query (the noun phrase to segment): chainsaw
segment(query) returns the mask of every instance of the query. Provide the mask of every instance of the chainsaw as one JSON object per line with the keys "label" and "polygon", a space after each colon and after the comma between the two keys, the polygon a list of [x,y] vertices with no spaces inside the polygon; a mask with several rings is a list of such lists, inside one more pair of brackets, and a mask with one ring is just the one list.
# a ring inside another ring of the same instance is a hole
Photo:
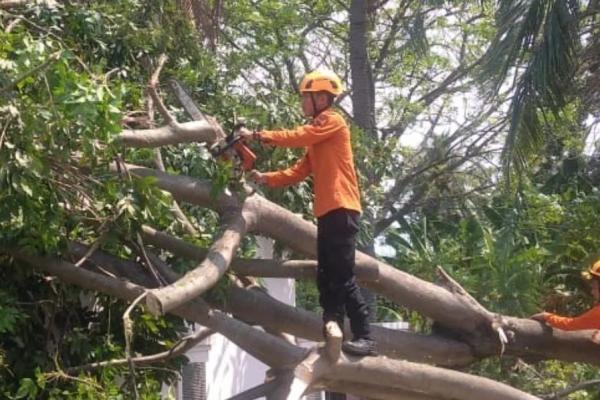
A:
{"label": "chainsaw", "polygon": [[237,123],[232,129],[225,139],[210,147],[209,151],[213,157],[220,159],[231,161],[233,164],[235,169],[242,172],[246,172],[252,169],[257,158],[253,151],[246,145],[244,138],[239,135],[240,130],[245,127],[245,123]]}
{"label": "chainsaw", "polygon": [[[228,160],[232,161],[235,170],[239,172],[245,172],[252,169],[257,156],[252,151],[245,143],[243,138],[239,136],[240,129],[246,125],[243,123],[236,123],[230,133],[225,139],[218,142],[209,148],[209,151],[214,158]],[[171,80],[170,83],[173,90],[184,108],[193,119],[197,121],[202,120],[209,121],[202,111],[196,106],[191,98],[184,88],[175,80]]]}

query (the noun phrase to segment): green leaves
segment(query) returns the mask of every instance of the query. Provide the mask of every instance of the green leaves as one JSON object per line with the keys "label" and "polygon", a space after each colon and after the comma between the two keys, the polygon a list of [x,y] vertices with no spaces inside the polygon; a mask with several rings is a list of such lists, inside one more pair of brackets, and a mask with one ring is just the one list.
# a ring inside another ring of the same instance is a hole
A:
{"label": "green leaves", "polygon": [[[580,28],[578,18],[579,1],[538,0],[531,1],[503,1],[497,13],[497,34],[486,54],[482,69],[482,76],[485,81],[491,82],[491,95],[497,95],[505,79],[514,79],[511,74],[516,74],[517,83],[510,109],[511,125],[504,147],[503,156],[505,171],[508,178],[513,165],[518,172],[524,172],[531,155],[536,153],[552,134],[550,130],[543,129],[551,113],[555,119],[562,119],[564,109],[573,97],[575,84],[575,72],[579,62],[578,55],[581,48]],[[517,70],[511,71],[512,67],[524,69],[522,73]]]}

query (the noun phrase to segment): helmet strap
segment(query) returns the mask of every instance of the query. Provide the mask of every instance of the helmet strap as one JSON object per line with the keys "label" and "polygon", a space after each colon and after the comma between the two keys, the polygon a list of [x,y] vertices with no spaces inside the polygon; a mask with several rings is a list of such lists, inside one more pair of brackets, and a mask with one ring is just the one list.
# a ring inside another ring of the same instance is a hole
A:
{"label": "helmet strap", "polygon": [[314,92],[310,92],[310,97],[312,102],[313,108],[313,116],[311,117],[315,118],[323,111],[329,107],[325,107],[322,109],[317,109],[316,101]]}

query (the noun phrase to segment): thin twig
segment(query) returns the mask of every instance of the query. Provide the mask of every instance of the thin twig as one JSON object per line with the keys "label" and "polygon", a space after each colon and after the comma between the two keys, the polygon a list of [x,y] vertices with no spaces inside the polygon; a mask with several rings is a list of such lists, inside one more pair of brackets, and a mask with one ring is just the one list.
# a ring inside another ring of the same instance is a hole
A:
{"label": "thin twig", "polygon": [[154,101],[159,111],[167,124],[172,125],[178,123],[172,115],[171,115],[159,96],[156,88],[158,83],[158,78],[163,67],[167,60],[166,54],[162,54],[159,59],[157,68],[155,70],[147,87],[148,92]]}
{"label": "thin twig", "polygon": [[565,397],[570,394],[578,391],[586,389],[591,386],[600,385],[600,379],[593,379],[595,380],[586,381],[578,384],[574,386],[560,391],[552,394],[541,396],[542,399],[551,400],[558,400]]}
{"label": "thin twig", "polygon": [[148,268],[157,282],[160,286],[164,286],[168,284],[158,271],[156,269],[147,254],[145,248],[141,235],[138,233],[136,234],[137,244],[141,253]]}
{"label": "thin twig", "polygon": [[64,51],[60,50],[50,55],[48,59],[41,64],[33,68],[32,69],[21,74],[11,82],[10,82],[0,89],[0,95],[1,95],[10,90],[14,88],[17,84],[25,79],[30,76],[33,75],[49,66],[51,64],[57,61]]}
{"label": "thin twig", "polygon": [[[195,333],[184,337],[177,341],[169,350],[151,355],[143,356],[132,358],[132,361],[137,364],[145,364],[154,363],[170,359],[182,355],[197,344],[201,342],[214,333],[214,331],[209,329],[202,329]],[[89,371],[105,367],[121,366],[129,363],[129,359],[116,359],[114,360],[102,361],[79,366],[71,367],[66,370],[67,373],[72,373],[80,371]]]}
{"label": "thin twig", "polygon": [[2,133],[0,137],[0,151],[2,148],[3,144],[6,132],[7,132],[7,129],[10,124],[13,118],[9,117],[4,126],[3,129]]}
{"label": "thin twig", "polygon": [[104,83],[107,84],[111,77],[116,73],[120,71],[120,68],[116,67],[108,71],[104,76]]}
{"label": "thin twig", "polygon": [[133,324],[129,316],[134,307],[142,300],[145,298],[148,292],[144,291],[141,295],[136,298],[127,309],[123,315],[122,319],[123,319],[126,353],[126,358],[129,368],[131,375],[131,383],[135,400],[139,399],[139,394],[137,390],[137,385],[135,375],[135,364],[131,355],[131,341],[133,334]]}
{"label": "thin twig", "polygon": [[94,388],[97,390],[102,390],[103,388],[99,385],[89,379],[84,379],[72,376],[69,375],[61,371],[55,371],[51,372],[45,373],[42,375],[49,381],[54,379],[58,379],[69,380],[85,384]]}
{"label": "thin twig", "polygon": [[13,20],[9,23],[5,29],[5,33],[10,33],[18,23],[22,21],[24,19],[20,16],[19,16]]}
{"label": "thin twig", "polygon": [[100,228],[101,233],[102,232],[100,236],[92,245],[80,260],[75,263],[75,267],[80,267],[100,246],[106,239],[108,236],[108,230],[105,229],[106,224],[108,220],[104,222]]}

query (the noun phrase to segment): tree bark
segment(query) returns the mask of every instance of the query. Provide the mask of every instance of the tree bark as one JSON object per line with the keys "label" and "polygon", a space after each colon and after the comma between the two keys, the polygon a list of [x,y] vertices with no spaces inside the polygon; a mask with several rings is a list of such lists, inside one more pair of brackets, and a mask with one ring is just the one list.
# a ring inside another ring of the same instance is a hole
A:
{"label": "tree bark", "polygon": [[[202,300],[198,298],[172,310],[172,313],[190,321],[194,321],[210,329],[217,331],[259,360],[274,368],[285,368],[298,363],[305,357],[306,350],[292,345],[284,340],[265,333],[232,318],[221,312],[212,309]],[[29,264],[36,269],[44,271],[58,277],[62,281],[90,290],[101,292],[114,297],[128,301],[133,301],[148,289],[145,287],[129,282],[95,273],[60,260],[38,257],[16,252],[9,252],[14,257]]]}
{"label": "tree bark", "polygon": [[131,130],[124,130],[116,139],[126,146],[139,148],[146,147],[157,147],[182,143],[192,143],[197,142],[201,143],[208,142],[214,142],[218,137],[212,125],[205,121],[190,121],[192,122],[180,123],[174,122],[173,124],[153,129]]}
{"label": "tree bark", "polygon": [[353,107],[354,122],[371,137],[376,138],[376,129],[374,100],[375,96],[375,91],[371,65],[368,56],[368,43],[367,39],[368,25],[367,11],[368,5],[368,0],[352,0],[350,7],[350,31],[349,35],[350,53],[350,59],[352,83],[352,92],[351,96]]}
{"label": "tree bark", "polygon": [[224,222],[224,230],[218,240],[211,246],[205,259],[194,269],[188,272],[176,282],[166,287],[150,290],[147,297],[146,303],[151,313],[155,315],[161,315],[201,295],[213,286],[227,270],[244,234],[248,231],[248,221],[241,212],[228,216]]}
{"label": "tree bark", "polygon": [[370,384],[375,382],[379,385],[389,388],[396,388],[406,391],[426,394],[428,396],[441,399],[482,400],[530,400],[539,399],[538,397],[525,393],[507,385],[488,379],[456,371],[417,364],[401,360],[381,359],[370,357],[365,357],[360,359],[342,358],[336,367],[319,376],[325,379]]}

